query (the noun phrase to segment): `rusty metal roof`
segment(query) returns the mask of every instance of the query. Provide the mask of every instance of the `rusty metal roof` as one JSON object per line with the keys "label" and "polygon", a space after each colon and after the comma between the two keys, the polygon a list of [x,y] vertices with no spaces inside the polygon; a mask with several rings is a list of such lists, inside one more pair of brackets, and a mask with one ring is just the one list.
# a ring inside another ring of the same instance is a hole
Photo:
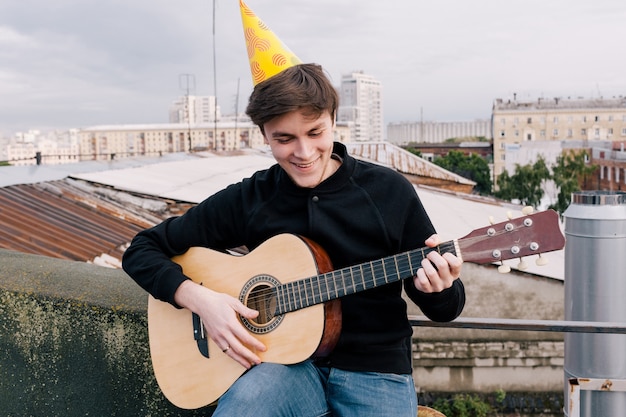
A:
{"label": "rusty metal roof", "polygon": [[[187,157],[189,166],[183,170],[175,161],[168,161],[178,168],[173,174],[166,161],[158,160],[141,166],[140,161],[134,162],[132,171],[122,169],[130,166],[111,166],[125,174],[121,176],[106,170],[96,169],[99,174],[85,175],[74,173],[92,171],[85,167],[68,174],[73,176],[40,182],[0,186],[0,248],[115,267],[119,267],[121,257],[126,246],[137,232],[160,222],[167,217],[184,212],[207,192],[208,184],[197,179],[208,169],[202,165],[211,165],[212,159]],[[496,221],[505,220],[510,210],[517,211],[516,206],[495,200],[431,187],[416,185],[418,193],[436,228],[444,240],[455,238],[475,228],[484,226],[491,215]],[[353,152],[359,157],[376,161],[415,175],[434,175],[433,166],[405,166],[404,155],[390,157],[394,151],[365,144]],[[532,262],[528,272],[563,279],[563,255],[561,251],[548,254],[555,260],[536,272]],[[247,158],[228,158],[227,165],[219,164],[222,174],[231,173],[242,178],[258,167],[243,162]],[[173,178],[168,181],[170,193],[162,191],[156,195],[152,184],[145,179],[155,175],[162,178],[156,169],[164,169]],[[4,167],[1,176],[12,177],[12,167]],[[450,183],[462,181],[455,176],[444,177]],[[187,189],[186,198],[181,200],[181,191]],[[214,176],[208,175],[211,184],[216,181]]]}
{"label": "rusty metal roof", "polygon": [[32,184],[16,185],[0,188],[0,247],[27,253],[38,254],[63,259],[92,262],[113,267],[119,267],[118,263],[127,244],[137,232],[158,222],[167,214],[165,209],[161,217],[148,210],[136,209],[130,210],[123,204],[94,191],[91,185],[68,179]]}

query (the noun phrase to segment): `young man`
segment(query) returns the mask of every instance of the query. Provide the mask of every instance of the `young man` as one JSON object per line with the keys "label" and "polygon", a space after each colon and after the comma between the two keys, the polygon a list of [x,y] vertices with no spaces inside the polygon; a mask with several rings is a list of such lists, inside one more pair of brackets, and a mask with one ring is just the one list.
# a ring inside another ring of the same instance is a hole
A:
{"label": "young man", "polygon": [[[333,130],[338,102],[337,93],[319,65],[297,63],[256,84],[246,112],[259,127],[277,163],[210,197],[184,214],[138,234],[124,255],[123,268],[134,280],[156,298],[190,310],[202,318],[208,335],[228,356],[248,369],[219,400],[214,416],[335,416],[377,416],[414,417],[418,411],[411,365],[411,327],[407,319],[406,304],[401,295],[403,285],[410,299],[432,320],[449,321],[461,314],[465,299],[464,287],[459,279],[462,261],[450,253],[430,252],[413,278],[342,297],[342,330],[335,348],[326,356],[291,365],[262,362],[256,352],[264,352],[266,347],[243,327],[239,317],[253,319],[259,314],[232,296],[218,292],[189,280],[170,258],[196,246],[224,249],[245,246],[251,250],[273,236],[284,232],[308,237],[326,250],[335,270],[426,246],[435,247],[440,241],[412,185],[399,173],[377,165],[359,161],[349,155],[344,145],[333,142]],[[290,253],[280,253],[277,257],[288,257]]]}

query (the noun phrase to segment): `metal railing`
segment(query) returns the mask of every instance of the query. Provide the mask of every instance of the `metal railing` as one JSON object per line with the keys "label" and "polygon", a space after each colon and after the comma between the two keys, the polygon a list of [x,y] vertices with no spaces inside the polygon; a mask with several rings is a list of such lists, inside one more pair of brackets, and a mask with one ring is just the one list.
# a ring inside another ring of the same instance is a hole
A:
{"label": "metal railing", "polygon": [[[428,327],[499,330],[534,331],[584,333],[597,333],[626,334],[626,323],[614,322],[573,321],[555,320],[498,319],[490,318],[458,318],[450,322],[434,322],[424,316],[408,315],[410,324],[415,327]],[[626,379],[588,378],[569,378],[569,399],[566,403],[568,417],[580,417],[580,391],[626,392]]]}
{"label": "metal railing", "polygon": [[614,322],[567,321],[553,320],[500,319],[486,318],[458,318],[451,322],[434,322],[424,316],[420,316],[408,315],[409,321],[412,326],[435,327],[455,328],[478,329],[534,331],[559,332],[594,333],[626,334],[626,323]]}

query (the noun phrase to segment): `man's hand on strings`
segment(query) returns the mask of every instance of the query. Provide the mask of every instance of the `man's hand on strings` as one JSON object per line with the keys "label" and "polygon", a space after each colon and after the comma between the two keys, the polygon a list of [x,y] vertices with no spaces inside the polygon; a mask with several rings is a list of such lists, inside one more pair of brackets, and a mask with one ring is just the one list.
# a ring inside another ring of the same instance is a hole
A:
{"label": "man's hand on strings", "polygon": [[[417,289],[425,293],[431,293],[440,292],[452,286],[454,281],[460,277],[462,265],[462,260],[451,253],[445,253],[441,254],[436,251],[431,251],[422,261],[422,267],[418,269],[417,273],[414,277],[414,284]],[[426,246],[433,248],[441,243],[438,235],[434,234],[425,241]]]}

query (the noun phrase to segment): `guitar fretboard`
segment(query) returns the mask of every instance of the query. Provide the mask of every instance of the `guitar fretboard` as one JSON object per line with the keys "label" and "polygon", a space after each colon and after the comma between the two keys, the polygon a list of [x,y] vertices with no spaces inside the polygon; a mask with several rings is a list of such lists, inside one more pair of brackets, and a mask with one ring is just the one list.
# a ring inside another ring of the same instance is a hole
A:
{"label": "guitar fretboard", "polygon": [[442,253],[449,252],[456,255],[457,253],[455,241],[450,241],[433,248],[426,247],[341,269],[291,282],[276,287],[276,296],[277,304],[275,314],[279,315],[329,301],[341,297],[374,288],[414,276],[421,265],[422,260],[432,251]]}

